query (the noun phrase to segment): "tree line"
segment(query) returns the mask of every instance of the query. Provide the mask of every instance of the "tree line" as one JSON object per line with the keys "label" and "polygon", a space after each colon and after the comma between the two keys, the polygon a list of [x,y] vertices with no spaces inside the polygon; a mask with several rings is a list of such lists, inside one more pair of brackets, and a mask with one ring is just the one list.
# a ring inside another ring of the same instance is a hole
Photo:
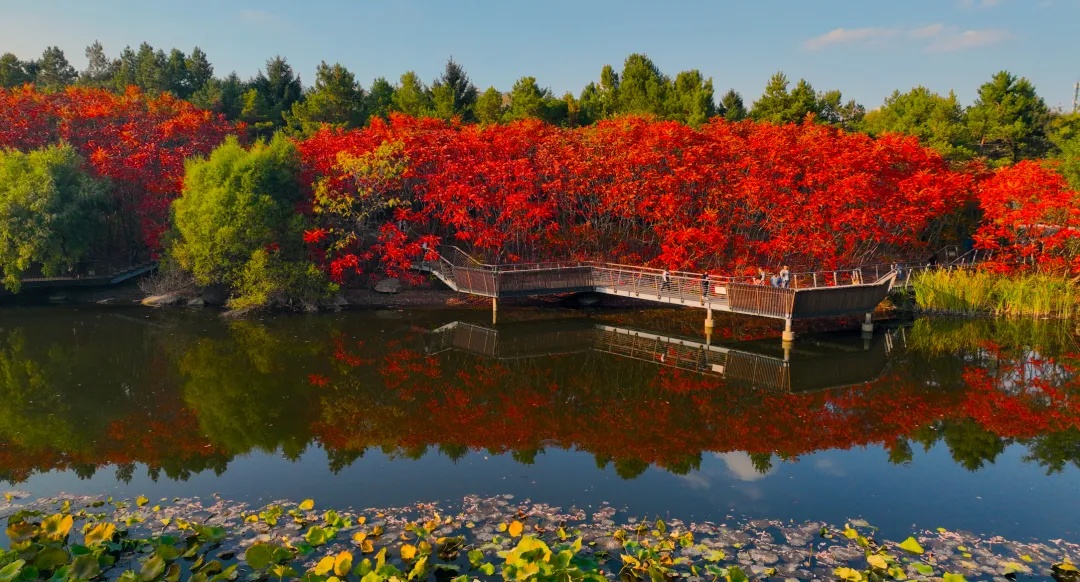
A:
{"label": "tree line", "polygon": [[898,89],[873,111],[833,90],[818,91],[805,78],[793,83],[782,71],[773,75],[759,97],[748,104],[733,88],[717,98],[712,80],[697,70],[682,71],[673,77],[661,71],[645,54],[631,54],[620,72],[605,64],[597,81],[587,84],[578,95],[568,92],[559,97],[532,76],[520,77],[507,92],[491,86],[482,92],[452,57],[438,77],[427,83],[411,70],[394,82],[379,76],[366,87],[341,63],[318,65],[314,84],[306,87],[287,60],[279,55],[267,61],[264,68],[245,81],[234,72],[219,78],[206,53],[196,46],[189,54],[174,48],[167,53],[144,42],[137,50],[127,46],[117,58],[110,58],[99,41],[85,50],[88,65],[78,72],[58,47],[48,47],[39,59],[25,61],[10,53],[0,56],[0,86],[11,87],[30,82],[47,91],[74,85],[122,91],[134,84],[149,93],[168,92],[203,109],[223,114],[228,120],[243,121],[256,136],[268,137],[279,129],[304,138],[326,123],[348,129],[363,127],[373,119],[396,111],[414,117],[457,118],[466,123],[496,124],[533,117],[563,127],[578,127],[626,114],[647,114],[697,127],[718,116],[733,122],[747,119],[777,123],[798,123],[811,114],[816,122],[870,134],[899,133],[914,135],[955,163],[981,156],[997,166],[1029,159],[1055,158],[1061,162],[1061,170],[1075,187],[1080,187],[1080,116],[1051,110],[1029,80],[1002,70],[981,86],[974,104],[964,106],[952,92],[944,96],[921,86],[902,93]]}

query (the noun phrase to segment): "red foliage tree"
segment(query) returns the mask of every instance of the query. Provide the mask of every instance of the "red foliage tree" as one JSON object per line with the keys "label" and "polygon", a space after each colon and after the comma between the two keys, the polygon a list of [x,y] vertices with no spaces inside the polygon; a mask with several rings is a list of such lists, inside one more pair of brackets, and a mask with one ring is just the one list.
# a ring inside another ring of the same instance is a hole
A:
{"label": "red foliage tree", "polygon": [[111,180],[114,193],[121,209],[127,245],[142,244],[154,251],[160,249],[160,237],[168,225],[168,206],[182,190],[185,158],[206,154],[222,142],[227,134],[239,130],[220,115],[201,110],[166,93],[151,97],[132,86],[122,95],[98,89],[71,88],[59,93],[43,93],[30,86],[6,90],[0,88],[0,145],[25,151],[61,141],[69,143],[83,155],[92,171]]}
{"label": "red foliage tree", "polygon": [[978,185],[978,198],[983,214],[983,219],[974,237],[978,247],[994,252],[992,258],[995,265],[1004,270],[1013,269],[1023,265],[1032,265],[1052,270],[1080,269],[1080,193],[1070,190],[1063,176],[1035,161],[1024,161],[1015,165],[1000,168]]}
{"label": "red foliage tree", "polygon": [[[910,137],[888,136],[878,139],[811,124],[781,126],[717,120],[698,130],[676,123],[629,116],[570,131],[534,121],[482,127],[396,116],[349,133],[326,129],[299,144],[310,179],[350,190],[349,177],[341,172],[340,156],[361,157],[388,143],[398,144],[408,167],[393,186],[406,204],[382,215],[390,231],[375,249],[383,265],[400,271],[421,253],[421,235],[455,241],[479,254],[498,261],[549,258],[582,258],[640,262],[682,269],[744,269],[754,265],[784,262],[806,268],[860,264],[875,259],[921,256],[933,238],[933,226],[964,205],[970,196],[972,176],[950,170],[942,158]],[[360,247],[325,257],[328,265],[364,248]]]}

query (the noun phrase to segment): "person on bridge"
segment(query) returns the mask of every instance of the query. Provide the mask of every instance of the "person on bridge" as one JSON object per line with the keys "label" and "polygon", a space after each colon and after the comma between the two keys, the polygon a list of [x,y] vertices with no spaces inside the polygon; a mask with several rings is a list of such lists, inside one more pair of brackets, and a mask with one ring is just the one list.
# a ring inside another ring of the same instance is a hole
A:
{"label": "person on bridge", "polygon": [[660,290],[662,292],[665,290],[671,291],[671,275],[669,270],[664,269],[662,276],[662,284]]}
{"label": "person on bridge", "polygon": [[758,276],[753,282],[753,284],[758,285],[764,285],[767,280],[767,274],[763,268],[758,268]]}
{"label": "person on bridge", "polygon": [[779,273],[780,283],[781,288],[788,288],[790,284],[790,271],[787,265],[784,265]]}
{"label": "person on bridge", "polygon": [[710,274],[706,273],[703,273],[701,277],[701,287],[702,297],[706,299],[709,295]]}

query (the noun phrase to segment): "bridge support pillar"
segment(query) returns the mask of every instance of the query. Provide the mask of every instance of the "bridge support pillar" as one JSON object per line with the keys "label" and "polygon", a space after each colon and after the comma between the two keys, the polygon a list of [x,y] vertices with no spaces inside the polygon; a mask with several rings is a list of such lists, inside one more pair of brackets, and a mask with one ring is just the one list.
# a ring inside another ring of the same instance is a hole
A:
{"label": "bridge support pillar", "polygon": [[794,342],[795,336],[792,330],[792,319],[785,319],[785,328],[782,337],[782,342]]}
{"label": "bridge support pillar", "polygon": [[713,311],[710,305],[707,310],[707,313],[705,321],[705,328],[707,333],[711,334],[714,327]]}
{"label": "bridge support pillar", "polygon": [[497,298],[493,297],[492,300],[492,324],[495,325],[497,321]]}
{"label": "bridge support pillar", "polygon": [[867,333],[873,333],[874,327],[872,320],[872,313],[867,313],[865,316],[865,320],[861,327],[862,332]]}

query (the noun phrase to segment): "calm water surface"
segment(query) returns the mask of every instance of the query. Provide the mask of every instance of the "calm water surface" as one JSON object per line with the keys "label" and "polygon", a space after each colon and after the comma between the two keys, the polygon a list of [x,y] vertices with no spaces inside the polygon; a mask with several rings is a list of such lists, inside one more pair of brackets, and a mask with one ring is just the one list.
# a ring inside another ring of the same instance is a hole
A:
{"label": "calm water surface", "polygon": [[886,326],[867,339],[856,332],[804,330],[794,349],[785,354],[771,322],[723,319],[708,342],[700,333],[700,314],[677,312],[501,312],[498,327],[474,311],[357,312],[306,317],[285,315],[230,323],[212,313],[93,308],[10,308],[0,313],[0,477],[8,486],[42,496],[61,492],[159,497],[218,494],[255,503],[314,497],[323,505],[366,507],[459,500],[466,494],[505,494],[566,507],[610,503],[631,513],[722,520],[727,515],[839,522],[860,516],[892,536],[906,536],[911,527],[941,527],[1023,538],[1080,540],[1080,392],[1072,372],[1078,349],[1070,326],[1055,322],[921,321]]}

